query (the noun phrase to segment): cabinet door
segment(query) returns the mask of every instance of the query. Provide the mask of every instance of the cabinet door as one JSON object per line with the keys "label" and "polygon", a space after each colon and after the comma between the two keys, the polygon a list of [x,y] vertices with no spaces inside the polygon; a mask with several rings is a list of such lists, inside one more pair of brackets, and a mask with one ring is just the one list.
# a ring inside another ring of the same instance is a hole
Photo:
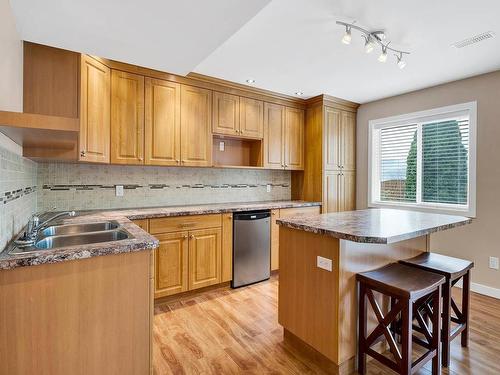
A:
{"label": "cabinet door", "polygon": [[221,274],[221,282],[224,282],[232,280],[233,246],[233,213],[226,213],[222,215],[222,259],[221,263],[222,267]]}
{"label": "cabinet door", "polygon": [[341,144],[340,138],[342,117],[341,116],[341,111],[329,107],[325,107],[324,120],[324,133],[325,141],[324,139],[325,149],[325,170],[341,170],[340,150]]}
{"label": "cabinet door", "polygon": [[274,169],[284,169],[284,132],[285,110],[284,106],[268,103],[264,103],[264,167]]}
{"label": "cabinet door", "polygon": [[342,171],[340,178],[341,188],[340,211],[350,211],[355,210],[356,206],[356,180],[355,171]]}
{"label": "cabinet door", "polygon": [[188,290],[188,232],[178,232],[168,234],[156,235],[159,241],[159,246],[155,251],[155,298],[166,296],[186,291]]}
{"label": "cabinet door", "polygon": [[356,142],[356,129],[355,114],[348,112],[342,112],[342,116],[340,134],[341,134],[340,141],[340,157],[341,165],[343,170],[353,171],[356,167],[356,152],[355,148]]}
{"label": "cabinet door", "polygon": [[200,288],[220,283],[221,277],[221,228],[215,228],[213,229],[206,229],[191,231],[189,233],[189,290]]}
{"label": "cabinet door", "polygon": [[79,160],[88,162],[105,163],[110,163],[110,96],[111,74],[110,69],[106,66],[86,55],[82,55],[81,60],[81,84],[80,107],[80,130],[79,141],[80,153]]}
{"label": "cabinet door", "polygon": [[112,70],[111,93],[111,162],[118,164],[144,164],[144,77],[139,75],[124,72],[115,70]]}
{"label": "cabinet door", "polygon": [[279,226],[275,221],[280,218],[280,209],[275,209],[271,211],[271,271],[278,270],[279,268]]}
{"label": "cabinet door", "polygon": [[337,212],[341,210],[341,173],[337,171],[335,172],[326,172],[325,177],[324,185],[325,183],[324,194],[324,198],[323,207],[324,213]]}
{"label": "cabinet door", "polygon": [[180,84],[150,78],[146,78],[145,83],[145,164],[150,165],[180,165],[180,106]]}
{"label": "cabinet door", "polygon": [[213,117],[212,124],[214,133],[225,135],[233,135],[231,136],[239,135],[240,131],[240,100],[239,96],[215,92],[213,94]]}
{"label": "cabinet door", "polygon": [[211,166],[212,162],[212,134],[211,129],[212,91],[185,85],[181,85],[181,164],[187,166]]}
{"label": "cabinet door", "polygon": [[240,133],[242,136],[256,138],[263,138],[264,128],[264,105],[262,101],[243,97],[240,97]]}
{"label": "cabinet door", "polygon": [[285,112],[285,143],[284,148],[285,152],[284,161],[286,169],[296,170],[300,170],[304,169],[304,111],[300,109],[286,107]]}

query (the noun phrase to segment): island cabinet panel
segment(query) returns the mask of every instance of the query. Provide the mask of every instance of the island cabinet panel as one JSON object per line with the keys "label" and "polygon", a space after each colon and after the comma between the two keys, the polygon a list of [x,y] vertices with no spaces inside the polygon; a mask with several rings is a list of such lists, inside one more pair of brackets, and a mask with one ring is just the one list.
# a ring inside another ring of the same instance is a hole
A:
{"label": "island cabinet panel", "polygon": [[213,133],[236,136],[240,134],[240,97],[235,95],[226,94],[218,92],[213,92],[213,108],[212,112],[213,116],[212,124],[213,128]]}
{"label": "island cabinet panel", "polygon": [[221,277],[221,229],[216,228],[212,229],[197,230],[189,232],[189,289],[192,290],[220,283]]}
{"label": "island cabinet panel", "polygon": [[144,77],[139,75],[116,70],[112,70],[111,91],[111,163],[137,165],[144,164]]}
{"label": "island cabinet panel", "polygon": [[172,166],[180,164],[181,150],[181,129],[180,112],[181,88],[180,84],[162,80],[147,78],[145,80],[145,165],[159,165]]}
{"label": "island cabinet panel", "polygon": [[280,105],[265,103],[264,106],[264,167],[272,169],[284,169],[284,134],[285,112],[285,107]]}
{"label": "island cabinet panel", "polygon": [[181,85],[181,164],[184,166],[211,166],[212,162],[212,133],[211,129],[212,117],[212,91],[205,89],[185,85]]}
{"label": "island cabinet panel", "polygon": [[252,99],[250,98],[240,97],[240,134],[245,137],[248,137],[262,139],[264,135],[264,105],[263,101]]}
{"label": "island cabinet panel", "polygon": [[79,160],[87,162],[106,163],[110,163],[110,98],[111,72],[109,68],[103,64],[88,56],[82,54],[81,61],[80,92],[80,109]]}
{"label": "island cabinet panel", "polygon": [[188,290],[188,231],[158,235],[157,237],[160,243],[159,247],[155,251],[155,298],[162,297],[186,291]]}
{"label": "island cabinet panel", "polygon": [[20,375],[45,374],[49,375],[121,374],[126,375],[149,374],[151,370],[152,295],[151,291],[152,251],[145,251],[103,256],[0,271],[0,304],[2,308],[0,323],[0,374]]}
{"label": "island cabinet panel", "polygon": [[285,127],[284,134],[285,138],[284,147],[284,159],[285,169],[296,170],[300,170],[304,169],[304,111],[300,109],[286,107],[285,112]]}

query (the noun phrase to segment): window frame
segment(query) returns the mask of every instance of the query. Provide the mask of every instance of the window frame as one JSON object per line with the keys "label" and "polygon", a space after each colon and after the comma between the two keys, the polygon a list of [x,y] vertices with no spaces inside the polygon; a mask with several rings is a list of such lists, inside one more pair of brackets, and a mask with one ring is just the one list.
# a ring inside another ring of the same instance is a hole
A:
{"label": "window frame", "polygon": [[[464,103],[378,119],[369,121],[368,148],[368,207],[377,207],[402,208],[429,212],[460,215],[471,217],[476,217],[476,175],[477,101]],[[468,194],[467,205],[462,206],[455,204],[421,202],[421,178],[422,174],[421,147],[417,148],[417,202],[391,202],[380,200],[380,161],[377,157],[379,152],[380,129],[414,124],[418,126],[417,135],[420,146],[422,142],[422,123],[452,119],[460,116],[469,116],[469,144],[468,167]]]}

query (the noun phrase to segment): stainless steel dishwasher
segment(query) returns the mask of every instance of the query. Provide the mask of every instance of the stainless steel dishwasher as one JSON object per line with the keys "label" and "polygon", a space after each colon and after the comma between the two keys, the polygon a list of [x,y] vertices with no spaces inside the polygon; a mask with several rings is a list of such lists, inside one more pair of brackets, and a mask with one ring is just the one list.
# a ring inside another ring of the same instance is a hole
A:
{"label": "stainless steel dishwasher", "polygon": [[237,213],[233,214],[233,278],[230,286],[235,288],[265,280],[270,277],[270,212],[268,211],[254,211]]}

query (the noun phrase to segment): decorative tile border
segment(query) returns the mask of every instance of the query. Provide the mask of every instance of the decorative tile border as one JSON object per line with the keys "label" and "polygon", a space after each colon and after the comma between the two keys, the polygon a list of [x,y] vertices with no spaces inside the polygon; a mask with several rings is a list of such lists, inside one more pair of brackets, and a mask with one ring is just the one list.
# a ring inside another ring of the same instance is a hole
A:
{"label": "decorative tile border", "polygon": [[12,191],[8,191],[3,193],[0,193],[0,203],[1,203],[5,204],[20,198],[27,195],[34,193],[37,189],[37,186],[32,186],[24,188],[23,188]]}
{"label": "decorative tile border", "polygon": [[179,189],[183,188],[198,189],[212,188],[214,189],[237,188],[252,188],[265,187],[270,184],[273,187],[278,187],[289,188],[289,183],[264,183],[262,184],[222,184],[218,185],[204,184],[186,184],[178,185],[156,184],[150,184],[147,186],[136,184],[126,184],[122,185],[118,184],[114,185],[70,185],[72,184],[64,185],[57,184],[57,185],[44,184],[42,187],[43,190],[58,191],[68,191],[72,190],[77,191],[87,190],[89,191],[101,189],[115,189],[116,186],[123,186],[126,190],[145,189],[153,190],[170,189]]}

